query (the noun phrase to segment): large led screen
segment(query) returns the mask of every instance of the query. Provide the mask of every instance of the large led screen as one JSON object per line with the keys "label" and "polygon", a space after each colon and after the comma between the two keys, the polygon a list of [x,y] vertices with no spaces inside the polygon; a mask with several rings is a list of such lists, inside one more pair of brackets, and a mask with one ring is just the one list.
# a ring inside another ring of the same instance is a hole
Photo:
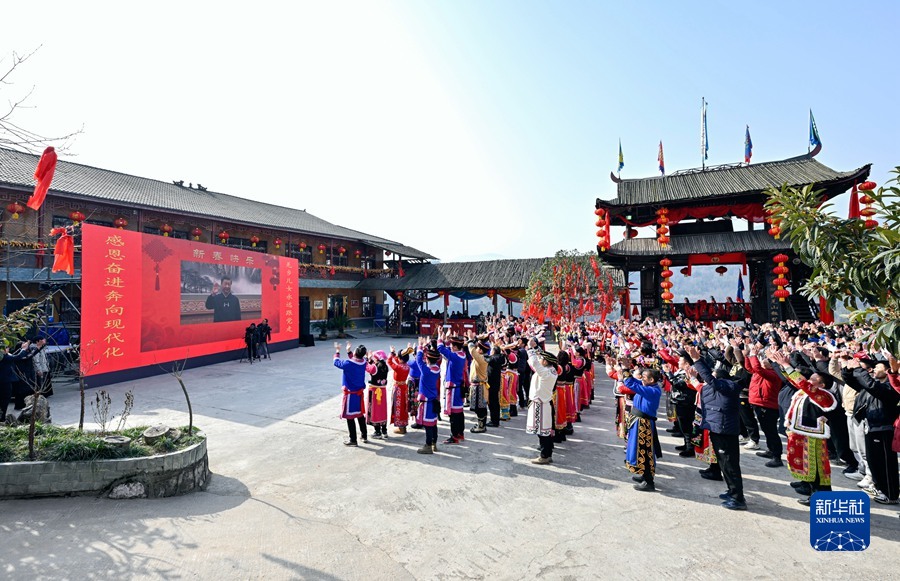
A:
{"label": "large led screen", "polygon": [[266,318],[272,330],[272,343],[298,338],[299,314],[297,307],[297,260],[288,258],[191,241],[85,224],[82,235],[82,368],[86,375],[106,373],[242,349],[245,328]]}

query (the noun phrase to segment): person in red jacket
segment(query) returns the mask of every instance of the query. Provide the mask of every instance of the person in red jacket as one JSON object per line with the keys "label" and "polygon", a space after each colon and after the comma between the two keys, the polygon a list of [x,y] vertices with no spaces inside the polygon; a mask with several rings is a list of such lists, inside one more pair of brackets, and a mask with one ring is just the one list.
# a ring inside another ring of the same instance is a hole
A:
{"label": "person in red jacket", "polygon": [[769,458],[765,466],[774,468],[783,466],[782,458],[783,446],[778,430],[779,409],[778,398],[782,383],[781,379],[772,367],[768,360],[758,358],[761,347],[758,342],[745,351],[745,367],[751,374],[749,390],[749,402],[753,408],[766,439],[767,451],[756,452],[758,456]]}

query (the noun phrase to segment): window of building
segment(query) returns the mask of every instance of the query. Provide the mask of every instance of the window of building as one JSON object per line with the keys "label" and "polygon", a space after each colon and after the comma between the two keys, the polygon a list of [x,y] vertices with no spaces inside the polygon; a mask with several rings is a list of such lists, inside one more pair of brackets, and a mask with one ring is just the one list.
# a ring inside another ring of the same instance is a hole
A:
{"label": "window of building", "polygon": [[332,250],[330,249],[326,251],[326,264],[336,266],[349,266],[349,259],[346,253],[342,256],[339,253],[336,248]]}
{"label": "window of building", "polygon": [[262,240],[257,243],[256,247],[253,247],[250,239],[231,236],[226,241],[224,245],[233,248],[265,253],[267,250],[267,242]]}
{"label": "window of building", "polygon": [[298,244],[288,244],[286,247],[286,256],[297,259],[300,264],[310,264],[313,262],[312,255],[312,250],[308,247],[302,250]]}

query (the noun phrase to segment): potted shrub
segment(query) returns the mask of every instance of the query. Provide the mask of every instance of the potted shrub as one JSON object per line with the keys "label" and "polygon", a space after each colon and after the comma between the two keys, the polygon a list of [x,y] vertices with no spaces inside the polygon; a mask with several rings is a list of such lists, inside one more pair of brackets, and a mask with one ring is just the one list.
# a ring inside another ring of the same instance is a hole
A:
{"label": "potted shrub", "polygon": [[319,332],[319,339],[323,340],[327,339],[327,332],[329,328],[329,321],[319,321],[313,324],[313,328],[317,329]]}
{"label": "potted shrub", "polygon": [[345,330],[353,328],[354,323],[350,317],[344,314],[333,317],[330,322],[333,328],[337,330],[339,338],[345,338]]}

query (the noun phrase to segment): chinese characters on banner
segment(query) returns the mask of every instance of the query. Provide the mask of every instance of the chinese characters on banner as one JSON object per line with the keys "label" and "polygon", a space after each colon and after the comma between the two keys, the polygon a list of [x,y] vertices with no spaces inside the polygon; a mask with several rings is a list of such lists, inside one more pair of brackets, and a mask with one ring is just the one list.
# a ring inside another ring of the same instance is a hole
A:
{"label": "chinese characters on banner", "polygon": [[[82,232],[82,371],[88,376],[150,366],[243,349],[244,328],[267,317],[272,328],[272,344],[297,339],[297,260],[245,250],[86,224]],[[207,298],[222,291],[226,281],[233,294],[232,317],[214,322],[214,311]],[[271,280],[278,284],[261,284]]]}

